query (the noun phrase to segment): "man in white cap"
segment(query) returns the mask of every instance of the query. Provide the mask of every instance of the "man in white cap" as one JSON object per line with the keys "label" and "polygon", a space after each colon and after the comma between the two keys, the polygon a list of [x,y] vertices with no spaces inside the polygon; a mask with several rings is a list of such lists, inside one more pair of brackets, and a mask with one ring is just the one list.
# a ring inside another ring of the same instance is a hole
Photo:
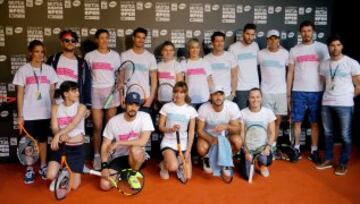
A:
{"label": "man in white cap", "polygon": [[260,67],[261,79],[261,83],[260,87],[263,94],[263,105],[271,110],[275,113],[276,117],[275,126],[276,124],[275,133],[275,138],[273,146],[276,146],[276,140],[279,134],[279,130],[281,122],[283,116],[287,115],[286,78],[286,71],[288,63],[289,52],[280,46],[280,36],[279,31],[273,29],[268,31],[266,36],[267,40],[267,47],[258,52],[258,60]]}
{"label": "man in white cap", "polygon": [[217,137],[220,135],[225,133],[230,141],[234,153],[238,152],[242,146],[242,142],[240,134],[240,130],[242,118],[241,113],[236,103],[230,101],[225,99],[224,89],[220,86],[216,86],[210,90],[210,101],[205,103],[201,105],[198,111],[199,113],[197,127],[197,132],[199,137],[197,144],[197,150],[199,155],[203,157],[203,165],[204,171],[208,173],[212,173],[209,163],[209,159],[207,155],[210,147],[214,144],[217,144]]}

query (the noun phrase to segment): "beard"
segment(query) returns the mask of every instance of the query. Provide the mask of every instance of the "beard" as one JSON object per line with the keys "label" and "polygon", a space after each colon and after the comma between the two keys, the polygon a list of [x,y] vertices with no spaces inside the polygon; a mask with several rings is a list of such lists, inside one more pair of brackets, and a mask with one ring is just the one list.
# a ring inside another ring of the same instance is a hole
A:
{"label": "beard", "polygon": [[129,111],[126,113],[129,118],[133,118],[136,117],[137,113],[137,111]]}

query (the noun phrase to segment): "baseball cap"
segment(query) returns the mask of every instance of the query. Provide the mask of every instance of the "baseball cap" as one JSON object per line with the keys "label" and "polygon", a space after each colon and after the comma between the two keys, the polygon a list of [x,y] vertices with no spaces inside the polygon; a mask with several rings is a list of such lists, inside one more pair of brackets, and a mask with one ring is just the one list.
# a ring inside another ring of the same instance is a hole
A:
{"label": "baseball cap", "polygon": [[135,92],[131,92],[127,94],[125,98],[125,103],[129,104],[134,103],[138,105],[141,105],[141,98],[139,94]]}
{"label": "baseball cap", "polygon": [[279,38],[280,36],[280,34],[278,30],[272,29],[273,30],[269,30],[267,33],[266,37],[268,38],[272,36],[275,36]]}
{"label": "baseball cap", "polygon": [[224,95],[224,91],[225,92],[223,87],[219,86],[216,86],[210,89],[210,93],[213,94],[218,92],[222,92]]}

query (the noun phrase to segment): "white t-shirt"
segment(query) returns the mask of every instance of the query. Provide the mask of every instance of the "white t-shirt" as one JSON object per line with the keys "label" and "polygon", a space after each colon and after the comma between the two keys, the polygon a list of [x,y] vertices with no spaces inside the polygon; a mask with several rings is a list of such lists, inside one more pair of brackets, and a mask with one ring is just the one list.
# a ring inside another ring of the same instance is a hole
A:
{"label": "white t-shirt", "polygon": [[212,69],[213,75],[212,75],[215,86],[219,86],[224,88],[225,94],[225,96],[229,96],[231,93],[231,69],[235,68],[237,66],[237,62],[233,54],[229,52],[225,51],[222,55],[218,56],[216,56],[212,53],[210,53],[203,58],[208,61],[210,64]]}
{"label": "white t-shirt", "polygon": [[[181,65],[182,64],[178,63],[175,59],[167,62],[162,61],[158,63],[157,68],[158,66],[158,75],[159,85],[163,84],[164,83],[168,83],[174,86],[176,82],[176,74],[181,73],[182,71]],[[172,94],[172,92],[171,88],[167,87],[163,88],[159,86],[158,93],[158,100],[161,101],[167,101],[167,99],[171,98]]]}
{"label": "white t-shirt", "polygon": [[[76,115],[78,111],[80,104],[78,101],[70,106],[65,106],[64,103],[59,104],[57,112],[57,120],[59,128],[62,129],[66,128],[72,121]],[[68,135],[70,137],[74,137],[80,135],[80,134],[85,135],[84,116],[74,129],[69,132]]]}
{"label": "white t-shirt", "polygon": [[[26,63],[17,71],[15,75],[12,83],[15,85],[23,86],[25,91],[24,95],[23,110],[23,114],[24,120],[33,120],[48,119],[50,118],[51,110],[50,85],[58,82],[58,78],[55,71],[51,66],[42,63],[42,68],[33,68],[30,63]],[[40,92],[41,98],[38,98]],[[37,88],[39,84],[39,89]]]}
{"label": "white t-shirt", "polygon": [[293,87],[293,91],[315,92],[319,92],[323,90],[323,87],[320,80],[319,68],[322,61],[329,58],[328,49],[326,45],[322,43],[316,41],[310,45],[300,44],[296,45],[295,47],[291,48],[289,58],[289,64],[295,64],[294,75]]}
{"label": "white t-shirt", "polygon": [[212,72],[211,67],[208,61],[207,61],[202,58],[199,59],[195,61],[190,59],[189,59],[182,61],[181,64],[185,74],[186,82],[188,86],[189,90],[189,95],[191,99],[191,103],[203,103],[209,100],[209,95],[210,95],[208,82],[207,81],[208,76],[212,75]]}
{"label": "white t-shirt", "polygon": [[119,67],[121,63],[120,57],[118,53],[116,51],[112,50],[105,54],[101,53],[97,50],[93,50],[85,55],[85,59],[89,66],[92,72],[92,87],[97,88],[104,88],[111,87],[114,85],[115,81],[115,72]]}
{"label": "white t-shirt", "polygon": [[259,87],[259,79],[257,65],[258,65],[257,60],[257,52],[259,51],[259,47],[257,43],[253,41],[251,45],[246,46],[241,42],[236,42],[229,46],[229,52],[230,52],[236,57],[238,64],[239,68],[238,81],[237,90],[243,91],[247,91],[255,87]]}
{"label": "white t-shirt", "polygon": [[[339,61],[335,61],[328,59],[321,63],[320,70],[320,74],[326,78],[326,88],[323,96],[322,105],[333,106],[354,106],[353,96],[354,98],[354,87],[352,79],[353,75],[354,76],[360,75],[360,67],[359,63],[355,60],[345,55]],[[334,80],[332,80],[332,76],[334,76]]]}
{"label": "white t-shirt", "polygon": [[56,88],[59,88],[61,84],[65,81],[69,81],[78,82],[78,63],[77,59],[71,59],[67,58],[62,55],[61,55],[59,59],[56,71],[57,75],[58,75],[59,81],[57,84]]}
{"label": "white t-shirt", "polygon": [[[143,87],[143,88],[145,92],[145,98],[149,97],[151,92],[150,85],[150,71],[157,70],[157,67],[156,60],[153,54],[146,50],[141,54],[138,54],[133,51],[133,49],[128,50],[121,53],[121,57],[122,61],[130,60],[134,62],[135,64],[135,71],[131,77],[131,78],[127,86],[129,86],[133,84],[138,84]],[[130,72],[126,71],[125,77],[126,81],[129,77],[129,73]]]}
{"label": "white t-shirt", "polygon": [[238,120],[242,121],[242,115],[237,105],[233,102],[226,100],[225,99],[223,108],[220,112],[216,112],[213,108],[211,103],[209,102],[205,103],[201,105],[198,111],[199,113],[198,119],[204,122],[205,122],[205,131],[209,134],[213,136],[219,136],[220,134],[211,130],[220,124],[228,124],[231,120],[235,120],[240,119]]}
{"label": "white t-shirt", "polygon": [[261,78],[261,89],[263,93],[280,94],[286,93],[286,66],[288,65],[289,53],[288,51],[282,48],[275,52],[271,52],[266,48],[258,52],[258,61],[260,66]]}
{"label": "white t-shirt", "polygon": [[[276,117],[272,110],[262,106],[259,112],[251,112],[249,108],[245,108],[241,110],[243,117],[244,124],[245,128],[245,143],[246,147],[248,147],[250,151],[253,151],[260,147],[264,145],[266,145],[268,137],[267,132],[269,123],[270,123],[276,120]],[[253,137],[247,137],[246,133],[249,128],[253,126],[253,125],[260,126],[265,129],[266,133],[263,135],[258,135],[254,134],[250,135]]]}
{"label": "white t-shirt", "polygon": [[[124,117],[124,113],[119,114],[111,118],[104,129],[103,136],[104,137],[111,140],[122,141],[130,141],[139,139],[142,132],[147,131],[154,131],[154,127],[151,118],[149,114],[138,110],[135,120],[128,122]],[[128,155],[128,146],[118,146],[115,153],[114,152],[114,157],[116,157]]]}
{"label": "white t-shirt", "polygon": [[[166,104],[161,108],[160,113],[161,115],[166,116],[166,127],[169,128],[173,127],[175,124],[180,125],[180,138],[181,150],[184,151],[186,150],[188,142],[188,127],[191,119],[192,119],[196,118],[198,114],[197,113],[195,109],[190,105],[186,104],[179,106],[172,102]],[[161,143],[161,149],[166,148],[164,147],[169,147],[175,150],[177,150],[177,148],[176,133],[165,133]]]}

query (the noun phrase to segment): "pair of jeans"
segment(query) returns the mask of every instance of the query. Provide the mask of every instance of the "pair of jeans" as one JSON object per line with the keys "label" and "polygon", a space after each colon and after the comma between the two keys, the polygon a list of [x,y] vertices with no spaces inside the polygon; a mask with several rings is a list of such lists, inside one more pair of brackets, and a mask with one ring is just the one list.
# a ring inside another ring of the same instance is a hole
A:
{"label": "pair of jeans", "polygon": [[322,106],[321,114],[322,118],[323,128],[324,126],[325,146],[325,160],[333,161],[334,132],[334,128],[335,122],[339,121],[340,132],[343,146],[342,147],[339,165],[343,165],[346,166],[349,160],[351,151],[352,141],[352,135],[351,130],[353,110],[353,106]]}

